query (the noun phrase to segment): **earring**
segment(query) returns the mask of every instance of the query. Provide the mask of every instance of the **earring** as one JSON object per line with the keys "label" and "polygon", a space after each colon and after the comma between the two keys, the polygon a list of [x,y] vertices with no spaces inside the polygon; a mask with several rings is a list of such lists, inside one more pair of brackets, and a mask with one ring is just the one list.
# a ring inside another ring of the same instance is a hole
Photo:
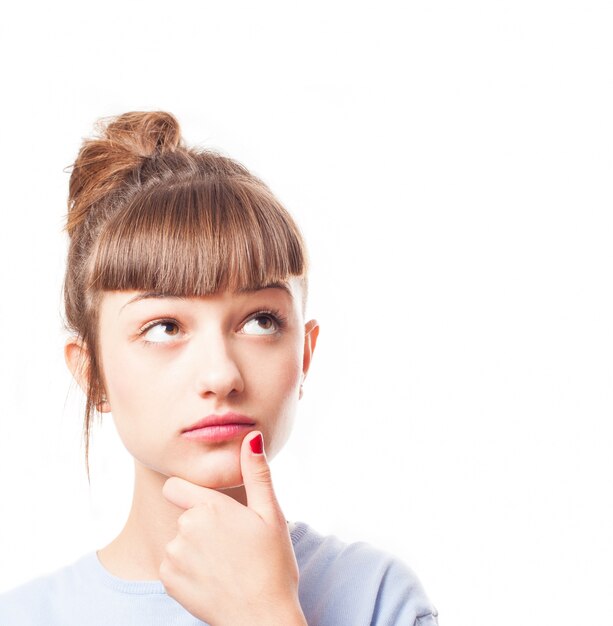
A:
{"label": "earring", "polygon": [[299,398],[300,400],[303,396],[304,391],[303,390],[303,386],[301,383],[299,390]]}

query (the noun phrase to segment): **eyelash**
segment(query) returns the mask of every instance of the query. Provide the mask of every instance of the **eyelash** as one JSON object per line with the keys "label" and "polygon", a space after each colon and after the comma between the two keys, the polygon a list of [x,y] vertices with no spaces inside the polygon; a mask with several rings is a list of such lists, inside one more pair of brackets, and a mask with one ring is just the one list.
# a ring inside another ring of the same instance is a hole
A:
{"label": "eyelash", "polygon": [[[278,309],[265,309],[254,312],[243,324],[243,326],[250,321],[259,317],[268,316],[274,321],[280,333],[286,328],[287,323],[287,319]],[[161,319],[154,320],[144,325],[138,332],[138,336],[142,336],[144,334],[151,328],[157,325],[167,323],[175,324],[180,329],[181,325],[177,320],[170,318],[163,318]],[[168,342],[155,342],[142,339],[144,345],[148,346],[157,345],[161,345]]]}

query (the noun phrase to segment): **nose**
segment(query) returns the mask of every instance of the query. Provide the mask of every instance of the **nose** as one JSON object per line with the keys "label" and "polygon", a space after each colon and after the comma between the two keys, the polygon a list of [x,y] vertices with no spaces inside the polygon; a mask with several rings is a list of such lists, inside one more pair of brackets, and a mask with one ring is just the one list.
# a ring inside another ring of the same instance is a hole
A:
{"label": "nose", "polygon": [[244,388],[244,381],[239,366],[228,342],[223,336],[221,332],[216,333],[207,333],[205,338],[195,346],[196,378],[197,392],[203,397],[215,397],[222,399],[234,393],[241,393]]}

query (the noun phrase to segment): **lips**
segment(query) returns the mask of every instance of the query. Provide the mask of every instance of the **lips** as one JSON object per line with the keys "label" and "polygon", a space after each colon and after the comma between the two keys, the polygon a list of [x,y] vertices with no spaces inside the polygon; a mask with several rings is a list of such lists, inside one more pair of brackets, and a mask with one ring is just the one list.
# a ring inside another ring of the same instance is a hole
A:
{"label": "lips", "polygon": [[210,415],[202,419],[183,430],[183,433],[198,429],[205,428],[211,426],[234,424],[240,424],[255,425],[254,420],[248,416],[231,412],[229,412],[222,415]]}

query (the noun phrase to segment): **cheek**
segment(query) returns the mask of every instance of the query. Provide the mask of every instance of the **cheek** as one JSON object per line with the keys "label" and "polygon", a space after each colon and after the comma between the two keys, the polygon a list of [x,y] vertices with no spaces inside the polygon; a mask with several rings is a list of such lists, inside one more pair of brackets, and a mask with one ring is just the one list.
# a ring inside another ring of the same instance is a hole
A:
{"label": "cheek", "polygon": [[302,354],[286,350],[284,354],[273,359],[269,358],[262,362],[258,368],[254,368],[250,383],[251,393],[247,394],[256,401],[266,428],[265,439],[266,452],[271,460],[283,447],[291,433],[298,405],[299,393],[302,371]]}
{"label": "cheek", "polygon": [[105,377],[111,404],[111,411],[118,433],[126,448],[134,454],[137,448],[142,448],[159,441],[158,422],[165,411],[164,402],[169,396],[164,387],[164,377],[160,377],[155,371],[149,371],[143,359],[136,359],[128,353],[108,352],[106,362],[112,365],[105,369]]}
{"label": "cheek", "polygon": [[297,395],[302,373],[302,354],[295,350],[280,349],[275,355],[265,355],[259,362],[257,367],[252,368],[251,383],[255,392],[266,393],[275,398],[277,402],[292,398]]}
{"label": "cheek", "polygon": [[128,353],[117,350],[108,350],[103,356],[103,362],[109,365],[104,367],[107,385],[113,408],[128,408],[132,405],[137,406],[141,405],[146,398],[145,391],[147,387],[147,371]]}

